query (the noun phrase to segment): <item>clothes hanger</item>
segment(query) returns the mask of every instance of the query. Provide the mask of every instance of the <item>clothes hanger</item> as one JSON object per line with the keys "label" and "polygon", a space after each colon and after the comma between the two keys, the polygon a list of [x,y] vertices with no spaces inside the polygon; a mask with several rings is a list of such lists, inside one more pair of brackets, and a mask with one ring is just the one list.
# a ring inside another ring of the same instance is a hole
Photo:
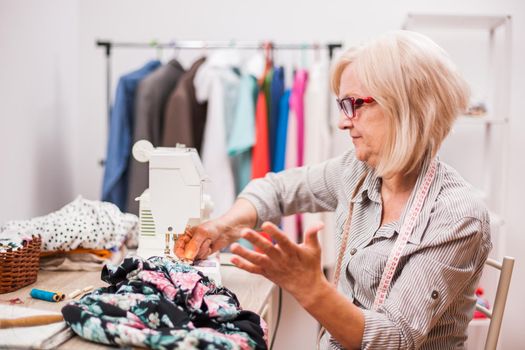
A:
{"label": "clothes hanger", "polygon": [[321,59],[321,48],[319,43],[315,43],[313,44],[314,52],[314,61],[315,63],[319,63]]}
{"label": "clothes hanger", "polygon": [[156,39],[152,39],[149,44],[151,48],[156,48],[156,59],[160,61],[161,63],[163,60],[163,55],[162,48],[159,44],[159,43]]}
{"label": "clothes hanger", "polygon": [[273,44],[269,41],[263,43],[264,56],[265,62],[265,67],[262,75],[259,77],[258,82],[260,86],[262,86],[264,82],[266,76],[268,72],[271,68],[273,63]]}
{"label": "clothes hanger", "polygon": [[301,64],[300,68],[302,69],[306,69],[307,67],[307,54],[308,44],[304,43],[301,46],[300,52],[301,54]]}
{"label": "clothes hanger", "polygon": [[173,50],[172,54],[172,58],[174,59],[178,59],[179,54],[181,50],[179,48],[177,45],[177,44],[176,40],[171,40],[169,43],[169,45],[172,49]]}

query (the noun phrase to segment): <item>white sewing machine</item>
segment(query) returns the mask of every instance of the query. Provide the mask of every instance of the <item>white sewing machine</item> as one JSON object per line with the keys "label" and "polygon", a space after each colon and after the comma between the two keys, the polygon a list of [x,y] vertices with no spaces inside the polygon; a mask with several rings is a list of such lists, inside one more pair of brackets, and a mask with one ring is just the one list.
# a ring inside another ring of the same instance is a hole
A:
{"label": "white sewing machine", "polygon": [[[186,148],[183,144],[173,148],[159,147],[155,148],[148,140],[140,140],[135,143],[132,150],[133,157],[140,162],[149,162],[149,187],[137,199],[140,203],[139,207],[140,227],[139,243],[137,254],[144,258],[163,255],[176,260],[173,250],[176,241],[185,231],[187,226],[195,226],[208,219],[213,208],[213,204],[209,196],[204,193],[204,187],[207,177],[197,152],[195,148]],[[220,284],[220,265],[218,256],[214,255],[203,261],[195,261],[194,266]]]}

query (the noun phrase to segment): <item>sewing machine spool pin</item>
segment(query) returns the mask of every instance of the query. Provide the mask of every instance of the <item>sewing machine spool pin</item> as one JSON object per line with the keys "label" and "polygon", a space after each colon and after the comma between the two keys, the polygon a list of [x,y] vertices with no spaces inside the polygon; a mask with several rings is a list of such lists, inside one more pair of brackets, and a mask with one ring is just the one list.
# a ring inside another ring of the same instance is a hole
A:
{"label": "sewing machine spool pin", "polygon": [[166,238],[165,255],[167,256],[171,255],[171,251],[170,240],[171,238],[173,241],[173,246],[174,248],[178,237],[176,233],[173,233],[173,237],[171,237],[172,235],[173,227],[171,226],[168,227],[168,231],[166,234]]}

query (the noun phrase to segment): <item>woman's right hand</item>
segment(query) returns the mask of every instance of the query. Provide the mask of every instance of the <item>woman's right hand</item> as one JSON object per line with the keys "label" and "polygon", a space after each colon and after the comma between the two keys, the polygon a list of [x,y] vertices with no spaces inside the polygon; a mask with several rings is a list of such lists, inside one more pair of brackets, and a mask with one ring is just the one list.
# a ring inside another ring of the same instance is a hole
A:
{"label": "woman's right hand", "polygon": [[175,253],[179,258],[189,260],[203,259],[214,252],[226,247],[240,238],[240,233],[241,229],[254,227],[257,220],[257,213],[255,208],[247,199],[239,198],[234,204],[225,214],[216,219],[210,220],[196,226],[188,228],[184,234],[177,240],[175,247]]}
{"label": "woman's right hand", "polygon": [[211,254],[225,247],[239,239],[240,235],[240,231],[226,225],[220,219],[207,221],[197,226],[189,227],[186,231],[177,241],[175,247],[175,254],[182,259],[191,260],[204,259]]}

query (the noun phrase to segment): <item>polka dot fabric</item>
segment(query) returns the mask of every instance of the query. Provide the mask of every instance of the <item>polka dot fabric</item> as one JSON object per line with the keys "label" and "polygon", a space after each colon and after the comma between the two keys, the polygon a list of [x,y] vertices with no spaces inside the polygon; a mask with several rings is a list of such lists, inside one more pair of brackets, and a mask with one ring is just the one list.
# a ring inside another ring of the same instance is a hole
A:
{"label": "polka dot fabric", "polygon": [[79,196],[72,202],[57,211],[47,215],[23,221],[9,221],[0,228],[0,234],[7,230],[16,230],[21,234],[39,234],[42,238],[42,251],[46,252],[53,251],[69,251],[77,248],[96,249],[109,249],[118,248],[125,244],[129,247],[137,246],[138,230],[138,217],[132,214],[123,213],[113,203],[88,200]]}

